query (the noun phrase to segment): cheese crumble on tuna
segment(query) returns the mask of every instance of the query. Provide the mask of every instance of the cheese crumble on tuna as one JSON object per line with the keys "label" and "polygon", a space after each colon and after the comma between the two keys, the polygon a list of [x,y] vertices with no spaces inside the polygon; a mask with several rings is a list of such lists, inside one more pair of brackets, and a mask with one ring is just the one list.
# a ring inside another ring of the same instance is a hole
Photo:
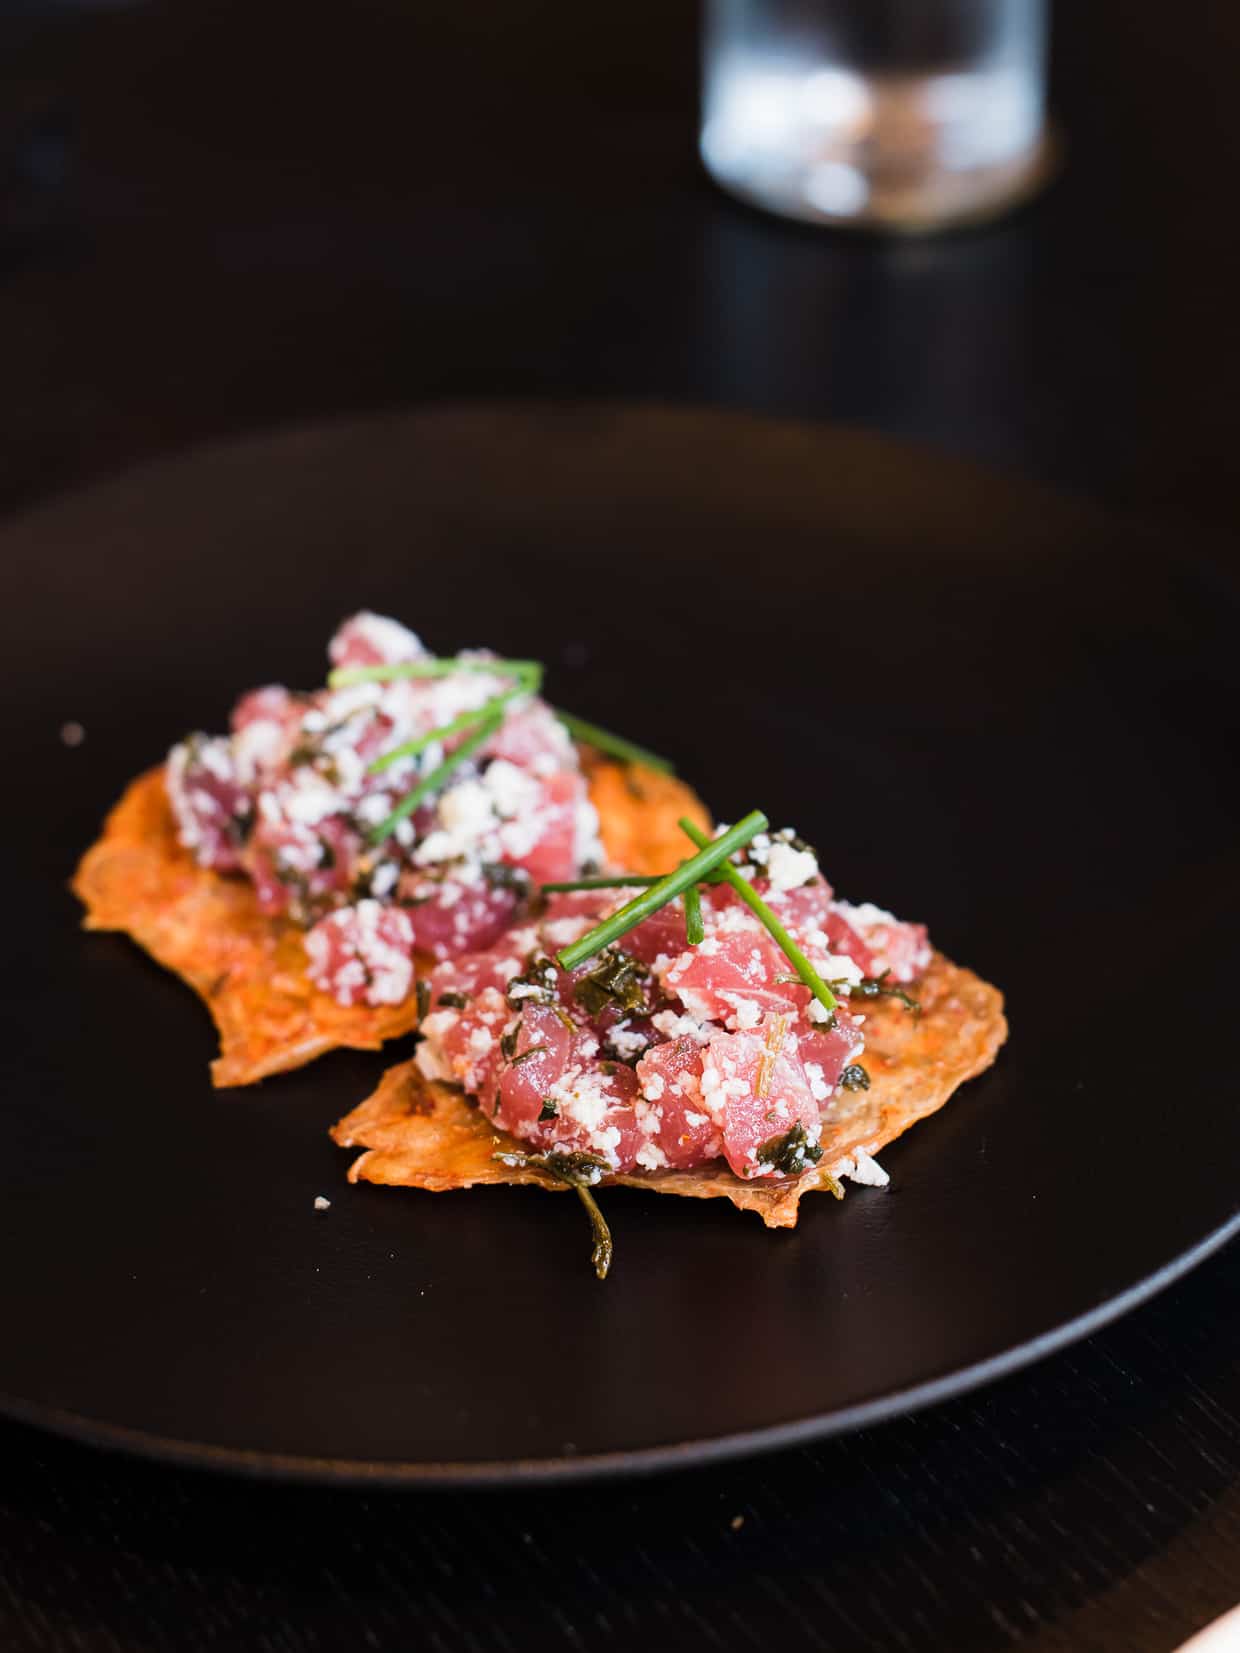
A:
{"label": "cheese crumble on tuna", "polygon": [[[375,760],[478,709],[513,686],[511,676],[486,670],[487,654],[460,655],[470,668],[443,676],[367,682],[305,694],[270,685],[243,696],[234,709],[228,736],[195,735],[173,748],[166,763],[166,783],[181,840],[203,867],[250,877],[262,912],[286,916],[304,927],[311,980],[342,1004],[399,1004],[413,991],[415,953],[442,959],[490,946],[512,922],[525,895],[542,882],[569,879],[601,860],[597,821],[572,740],[550,709],[533,694],[514,694],[492,733],[429,799],[376,846],[370,836],[421,779],[432,774],[467,738],[467,729],[374,772]],[[328,654],[335,669],[397,665],[431,658],[416,635],[394,620],[364,612],[346,621],[332,640]]]}
{"label": "cheese crumble on tuna", "polygon": [[[569,971],[553,957],[623,905],[632,890],[580,891],[552,896],[538,916],[435,970],[416,1061],[424,1077],[461,1086],[497,1126],[543,1153],[588,1155],[614,1172],[692,1168],[720,1158],[741,1178],[797,1176],[820,1158],[819,1137],[839,1087],[865,1085],[863,998],[891,984],[912,983],[932,957],[924,926],[902,923],[881,909],[836,902],[811,850],[787,832],[756,837],[734,861],[838,998],[829,1012],[801,981],[766,928],[725,884],[701,888],[704,938],[687,946],[683,903],[677,898],[624,935],[618,943]],[[862,1180],[883,1180],[881,1169],[862,1155],[845,1169]]]}

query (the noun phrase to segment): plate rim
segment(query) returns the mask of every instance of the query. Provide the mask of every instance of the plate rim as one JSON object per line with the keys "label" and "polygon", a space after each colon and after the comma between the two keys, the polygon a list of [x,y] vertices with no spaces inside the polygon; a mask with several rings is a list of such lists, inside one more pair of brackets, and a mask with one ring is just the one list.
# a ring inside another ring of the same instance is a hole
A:
{"label": "plate rim", "polygon": [[215,1445],[94,1420],[69,1410],[24,1401],[0,1391],[0,1417],[96,1448],[170,1466],[234,1475],[252,1482],[361,1489],[452,1490],[609,1481],[703,1467],[817,1442],[940,1405],[1014,1373],[1090,1336],[1160,1294],[1240,1235],[1239,1209],[1225,1223],[1149,1275],[1087,1311],[1027,1341],[937,1378],[847,1407],[770,1426],[628,1450],[496,1460],[421,1462],[351,1459]]}
{"label": "plate rim", "polygon": [[[844,1407],[759,1427],[629,1449],[459,1461],[351,1458],[218,1444],[108,1421],[0,1391],[0,1418],[133,1459],[230,1475],[264,1483],[424,1490],[580,1483],[674,1472],[810,1444],[950,1401],[1049,1357],[1114,1322],[1171,1286],[1240,1234],[1239,1206],[1216,1227],[1152,1271],[1075,1316],[964,1367]],[[0,538],[32,532],[68,506],[89,507],[131,487],[145,475],[187,470],[257,450],[272,450],[364,430],[410,428],[447,419],[571,419],[582,413],[601,419],[648,417],[692,426],[704,420],[735,429],[750,426],[812,441],[834,435],[860,445],[898,451],[923,466],[1052,499],[1056,506],[1099,521],[1132,521],[1123,505],[967,454],[849,420],[819,420],[722,403],[654,394],[623,396],[452,395],[410,403],[345,409],[200,437],[44,493],[0,518]],[[1196,559],[1216,570],[1217,560],[1199,552]]]}

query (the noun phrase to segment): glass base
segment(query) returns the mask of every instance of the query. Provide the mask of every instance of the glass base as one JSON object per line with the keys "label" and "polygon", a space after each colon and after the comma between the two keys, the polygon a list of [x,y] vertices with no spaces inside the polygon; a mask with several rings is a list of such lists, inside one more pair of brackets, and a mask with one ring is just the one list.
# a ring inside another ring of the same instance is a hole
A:
{"label": "glass base", "polygon": [[799,221],[828,226],[920,234],[986,221],[1020,205],[1043,187],[1057,171],[1061,147],[1054,131],[1044,128],[1032,146],[981,165],[954,167],[936,164],[936,146],[910,141],[907,125],[901,135],[906,141],[890,146],[866,145],[854,152],[837,147],[773,164],[772,154],[737,153],[713,140],[709,125],[703,132],[700,153],[707,172],[720,187],[749,204]]}

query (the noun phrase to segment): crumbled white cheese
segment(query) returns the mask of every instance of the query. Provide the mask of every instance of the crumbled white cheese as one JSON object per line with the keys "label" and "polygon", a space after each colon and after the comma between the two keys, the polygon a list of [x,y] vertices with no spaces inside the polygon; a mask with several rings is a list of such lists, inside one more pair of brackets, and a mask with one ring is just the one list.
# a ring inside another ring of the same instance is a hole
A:
{"label": "crumbled white cheese", "polygon": [[66,747],[74,748],[79,746],[83,743],[86,733],[84,726],[79,722],[71,720],[63,724],[60,731],[60,739]]}
{"label": "crumbled white cheese", "polygon": [[703,1024],[705,1019],[698,1019],[690,1015],[680,1015],[672,1010],[657,1012],[651,1019],[653,1027],[670,1040],[682,1037],[690,1037],[696,1043],[704,1045],[709,1042],[715,1030]]}
{"label": "crumbled white cheese", "polygon": [[818,875],[818,863],[813,853],[807,850],[797,850],[784,843],[774,842],[769,849],[766,864],[772,892],[777,894],[800,887]]}
{"label": "crumbled white cheese", "polygon": [[492,796],[484,782],[465,780],[445,791],[440,800],[437,812],[439,825],[461,843],[463,853],[469,846],[469,841],[489,830],[494,825],[494,809]]}
{"label": "crumbled white cheese", "polygon": [[436,1038],[427,1033],[427,1022],[423,1022],[420,1031],[428,1034],[418,1045],[414,1055],[415,1064],[424,1077],[431,1080],[454,1081],[457,1076]]}
{"label": "crumbled white cheese", "polygon": [[399,867],[394,861],[386,861],[376,867],[369,880],[370,894],[379,900],[392,893],[399,879]]}
{"label": "crumbled white cheese", "polygon": [[836,904],[837,909],[850,925],[862,929],[878,925],[893,925],[899,922],[893,914],[871,903],[864,903],[853,905],[839,900]]}
{"label": "crumbled white cheese", "polygon": [[350,637],[358,636],[373,649],[384,663],[393,663],[415,659],[425,653],[422,643],[416,635],[396,620],[367,611],[361,611],[350,620],[333,639],[329,649],[329,656],[334,664],[338,663]]}
{"label": "crumbled white cheese", "polygon": [[340,813],[346,802],[338,790],[310,768],[303,768],[297,771],[291,784],[281,785],[277,794],[284,818],[298,825],[314,826],[332,815]]}
{"label": "crumbled white cheese", "polygon": [[543,926],[543,936],[546,943],[551,947],[558,950],[568,946],[594,927],[595,921],[591,916],[567,916],[548,922]]}
{"label": "crumbled white cheese", "polygon": [[233,738],[232,747],[238,780],[244,785],[251,786],[261,771],[274,765],[282,754],[284,743],[284,732],[280,724],[272,719],[256,718],[245,725]]}
{"label": "crumbled white cheese", "polygon": [[526,771],[504,759],[496,759],[488,766],[482,783],[495,814],[503,819],[510,819],[533,810],[539,805],[542,790]]}
{"label": "crumbled white cheese", "polygon": [[331,1203],[329,1199],[319,1194],[314,1200],[313,1207],[316,1212],[324,1212],[330,1209]]}
{"label": "crumbled white cheese", "polygon": [[831,1174],[837,1178],[845,1178],[859,1184],[878,1187],[887,1186],[890,1182],[890,1175],[868,1153],[858,1148],[853,1156],[842,1159],[832,1167]]}
{"label": "crumbled white cheese", "polygon": [[607,1032],[607,1043],[622,1060],[630,1060],[642,1054],[648,1047],[651,1041],[645,1033],[630,1030],[626,1021],[615,1025]]}
{"label": "crumbled white cheese", "polygon": [[574,810],[574,835],[573,854],[576,865],[603,864],[605,857],[600,835],[600,824],[597,811],[587,797],[583,796],[578,800]]}
{"label": "crumbled white cheese", "polygon": [[[849,955],[826,952],[821,955],[815,952],[811,956],[818,973],[829,982],[841,984],[847,989],[864,979],[864,972]],[[811,948],[816,947],[812,934],[810,938]]]}
{"label": "crumbled white cheese", "polygon": [[734,1006],[733,1014],[728,1018],[727,1025],[732,1028],[743,1031],[755,1028],[762,1019],[762,1010],[756,1002],[729,991],[722,991],[719,996]]}

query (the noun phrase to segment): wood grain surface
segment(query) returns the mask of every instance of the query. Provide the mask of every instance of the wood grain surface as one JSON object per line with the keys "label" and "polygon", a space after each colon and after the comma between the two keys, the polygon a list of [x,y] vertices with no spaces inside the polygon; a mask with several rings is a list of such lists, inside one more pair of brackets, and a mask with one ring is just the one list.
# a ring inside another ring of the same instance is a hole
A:
{"label": "wood grain surface", "polygon": [[[1184,514],[1234,540],[1235,293],[1240,264],[1228,211],[1240,138],[1224,111],[1240,60],[1240,14],[1199,0],[1060,7],[1053,76],[1068,165],[1046,199],[989,231],[900,246],[810,233],[763,220],[711,192],[694,162],[695,14],[648,0],[613,9],[360,0],[345,11],[266,0],[196,0],[82,9],[28,1],[0,11],[0,502],[7,509],[196,439],[349,409],[467,394],[628,394],[859,422],[1093,492],[1113,504]],[[1234,1247],[1118,1326],[1026,1373],[935,1412],[821,1447],[650,1483],[470,1496],[379,1496],[252,1486],[134,1463],[0,1426],[0,1648],[13,1653],[187,1653],[345,1649],[954,1649],[1164,1653],[1240,1596],[1240,1252]]]}

